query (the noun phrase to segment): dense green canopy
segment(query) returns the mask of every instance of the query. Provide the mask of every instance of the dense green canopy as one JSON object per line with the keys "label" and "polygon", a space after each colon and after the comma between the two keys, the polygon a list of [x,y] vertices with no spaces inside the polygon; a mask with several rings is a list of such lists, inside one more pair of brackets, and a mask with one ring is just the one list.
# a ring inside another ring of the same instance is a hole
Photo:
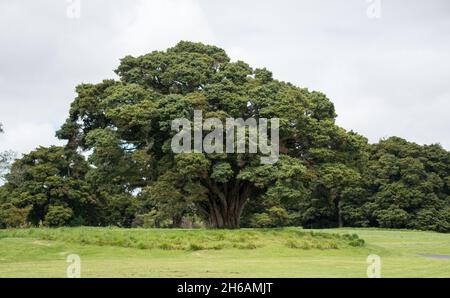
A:
{"label": "dense green canopy", "polygon": [[[335,186],[328,194],[339,201],[339,194],[349,172],[363,160],[365,139],[353,133],[349,133],[335,125],[335,113],[333,105],[323,94],[296,87],[291,84],[274,80],[271,73],[265,69],[253,69],[243,61],[231,62],[225,52],[217,47],[181,41],[177,46],[164,52],[155,52],[139,57],[125,57],[116,71],[121,81],[105,81],[97,85],[85,84],[77,88],[78,96],[72,105],[69,118],[57,135],[68,140],[71,148],[93,149],[90,162],[97,168],[92,173],[99,184],[111,184],[110,188],[118,192],[131,192],[138,188],[142,188],[141,198],[174,218],[181,218],[190,207],[213,227],[238,227],[240,218],[246,204],[263,196],[283,200],[293,196],[304,201],[310,194],[310,178],[316,170],[331,170],[335,167],[345,172],[334,180]],[[211,153],[174,154],[169,146],[174,133],[171,129],[171,121],[178,118],[193,119],[194,110],[201,110],[205,118],[216,117],[223,120],[227,118],[279,118],[282,155],[276,165],[261,165],[259,154],[225,154]]]}
{"label": "dense green canopy", "polygon": [[[180,226],[187,218],[216,228],[236,228],[240,226],[265,226],[300,225],[311,227],[354,225],[422,228],[449,231],[449,153],[437,145],[423,147],[395,138],[369,146],[366,138],[337,126],[335,122],[336,114],[332,102],[323,94],[274,79],[268,69],[254,69],[242,61],[232,62],[222,49],[199,43],[181,42],[166,51],[157,51],[138,57],[126,56],[115,71],[121,80],[106,80],[97,84],[81,84],[76,88],[77,96],[71,106],[69,116],[56,135],[68,141],[66,147],[40,148],[14,163],[6,185],[0,191],[0,203],[6,208],[26,209],[26,221],[36,224],[41,221],[49,225],[74,224]],[[216,117],[224,121],[228,118],[280,118],[280,157],[276,164],[261,164],[261,153],[174,153],[170,146],[175,133],[170,124],[177,118],[193,119],[195,110],[201,110],[204,118]],[[440,220],[438,224],[433,223],[429,215],[434,210]],[[79,155],[80,151],[90,152],[87,162]]]}
{"label": "dense green canopy", "polygon": [[450,231],[450,153],[438,145],[422,146],[408,142],[400,138],[392,137],[370,147],[371,158],[364,173],[366,193],[347,206],[349,220],[353,225],[376,226],[391,228],[401,228],[424,229],[443,231]]}
{"label": "dense green canopy", "polygon": [[[8,182],[4,188],[8,193],[6,198],[0,194],[0,202],[4,202],[1,208],[3,225],[8,225],[11,221],[24,225],[28,222],[37,226],[42,221],[50,226],[58,226],[67,224],[73,220],[77,220],[92,218],[91,213],[96,201],[90,193],[90,188],[83,178],[88,169],[87,164],[81,156],[65,152],[63,147],[52,147],[48,148],[40,147],[14,163],[7,177]],[[18,209],[26,209],[26,218],[17,217]],[[92,223],[81,221],[80,223],[88,224]]]}

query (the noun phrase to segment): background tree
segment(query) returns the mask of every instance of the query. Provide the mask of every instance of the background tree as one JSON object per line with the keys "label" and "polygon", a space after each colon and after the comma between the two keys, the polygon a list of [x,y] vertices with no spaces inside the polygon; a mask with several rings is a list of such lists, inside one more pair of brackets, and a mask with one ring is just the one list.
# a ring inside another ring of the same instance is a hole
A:
{"label": "background tree", "polygon": [[58,226],[72,224],[82,224],[93,225],[97,224],[95,215],[96,199],[91,193],[89,186],[83,179],[88,170],[88,166],[83,157],[62,147],[53,146],[48,148],[41,147],[25,155],[13,163],[10,173],[6,175],[7,183],[2,187],[3,197],[3,203],[0,207],[3,210],[22,210],[27,222],[33,225],[46,224],[50,226]]}
{"label": "background tree", "polygon": [[[5,152],[0,152],[0,181],[2,181],[4,180],[4,176],[8,171],[10,164],[15,157],[15,153],[12,151],[3,151]],[[0,134],[4,132],[2,123],[0,123]]]}
{"label": "background tree", "polygon": [[376,226],[390,228],[404,228],[423,229],[441,231],[450,231],[450,186],[449,182],[450,170],[450,153],[438,145],[429,145],[421,146],[397,137],[392,137],[370,146],[370,159],[364,175],[366,190],[358,199],[353,201],[352,208],[347,214],[352,225]]}

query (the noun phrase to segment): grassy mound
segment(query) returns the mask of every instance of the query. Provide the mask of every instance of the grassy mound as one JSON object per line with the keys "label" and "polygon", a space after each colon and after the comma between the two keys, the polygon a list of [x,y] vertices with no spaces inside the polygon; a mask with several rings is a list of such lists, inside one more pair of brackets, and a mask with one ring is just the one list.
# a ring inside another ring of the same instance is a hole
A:
{"label": "grassy mound", "polygon": [[104,246],[126,247],[142,249],[183,250],[195,251],[200,250],[245,249],[255,249],[263,247],[270,243],[280,245],[294,249],[318,249],[322,250],[331,249],[338,249],[351,246],[364,246],[364,241],[355,234],[342,234],[310,232],[296,228],[280,229],[252,229],[230,230],[206,230],[140,229],[102,228],[83,227],[79,228],[59,228],[55,229],[41,228],[6,230],[0,232],[0,238],[31,238],[40,240],[57,241],[76,244]]}

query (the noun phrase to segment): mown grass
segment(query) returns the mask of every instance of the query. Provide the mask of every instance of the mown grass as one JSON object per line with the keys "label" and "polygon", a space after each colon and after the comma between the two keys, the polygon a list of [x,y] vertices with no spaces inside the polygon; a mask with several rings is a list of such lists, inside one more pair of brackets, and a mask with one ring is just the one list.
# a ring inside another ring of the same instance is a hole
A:
{"label": "mown grass", "polygon": [[80,228],[59,228],[53,229],[47,228],[13,229],[0,232],[0,238],[30,238],[51,241],[60,241],[74,244],[104,246],[112,246],[128,248],[195,251],[202,250],[243,249],[255,249],[263,247],[268,244],[272,245],[277,244],[296,249],[337,249],[350,246],[364,246],[364,240],[359,238],[357,234],[347,234],[343,235],[291,229],[252,229],[230,230],[190,230],[156,229],[148,230],[140,229],[101,228],[82,227]]}
{"label": "mown grass", "polygon": [[81,259],[81,277],[367,277],[367,257],[371,254],[380,255],[382,266],[381,273],[383,277],[450,277],[450,260],[427,258],[419,254],[429,254],[450,255],[450,234],[416,231],[373,229],[347,229],[305,230],[299,228],[272,229],[213,230],[174,230],[99,228],[64,228],[52,229],[0,230],[0,277],[65,277],[68,264],[65,259],[71,254],[78,254]]}

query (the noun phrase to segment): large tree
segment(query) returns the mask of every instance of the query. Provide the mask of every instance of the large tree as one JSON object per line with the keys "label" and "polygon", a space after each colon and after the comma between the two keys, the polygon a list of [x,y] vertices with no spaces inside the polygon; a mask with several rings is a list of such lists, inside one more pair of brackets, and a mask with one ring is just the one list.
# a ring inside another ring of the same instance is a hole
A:
{"label": "large tree", "polygon": [[[200,43],[182,42],[166,51],[157,51],[138,57],[126,56],[116,71],[121,80],[106,80],[98,84],[82,84],[76,88],[78,95],[71,106],[69,117],[57,134],[62,139],[68,139],[68,149],[93,150],[89,160],[95,168],[90,174],[92,181],[114,193],[140,193],[139,197],[151,206],[164,210],[172,210],[174,220],[179,219],[187,209],[194,208],[211,227],[239,228],[241,215],[247,203],[254,200],[287,200],[306,201],[311,193],[316,192],[314,180],[320,168],[326,170],[335,166],[343,174],[333,180],[333,188],[328,191],[330,199],[339,200],[342,192],[352,175],[351,169],[355,168],[364,157],[363,150],[365,139],[336,126],[334,106],[324,94],[297,87],[292,84],[273,79],[271,72],[265,69],[254,69],[242,61],[232,62],[222,49]],[[261,154],[174,153],[170,146],[172,138],[176,132],[171,129],[171,121],[178,118],[194,119],[194,110],[201,110],[204,118],[217,117],[225,122],[225,118],[280,118],[280,158],[276,164],[261,164]]]}

